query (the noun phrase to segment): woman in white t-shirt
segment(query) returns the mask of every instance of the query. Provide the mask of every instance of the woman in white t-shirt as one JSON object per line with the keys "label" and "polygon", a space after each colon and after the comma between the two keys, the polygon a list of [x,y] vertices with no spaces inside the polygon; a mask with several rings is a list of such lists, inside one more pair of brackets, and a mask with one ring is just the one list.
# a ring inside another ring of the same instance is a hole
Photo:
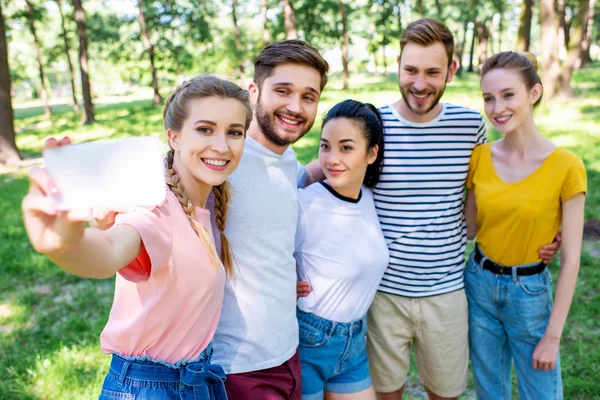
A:
{"label": "woman in white t-shirt", "polygon": [[300,332],[299,351],[302,369],[302,400],[322,399],[326,393],[328,399],[376,399],[370,376],[366,350],[366,314],[388,263],[388,250],[376,212],[371,189],[378,181],[383,157],[383,137],[381,117],[374,106],[347,99],[330,109],[323,122],[319,153],[319,162],[326,179],[299,191],[299,212],[295,255],[298,265],[299,280],[308,282],[312,288],[310,294],[299,299],[297,314]]}

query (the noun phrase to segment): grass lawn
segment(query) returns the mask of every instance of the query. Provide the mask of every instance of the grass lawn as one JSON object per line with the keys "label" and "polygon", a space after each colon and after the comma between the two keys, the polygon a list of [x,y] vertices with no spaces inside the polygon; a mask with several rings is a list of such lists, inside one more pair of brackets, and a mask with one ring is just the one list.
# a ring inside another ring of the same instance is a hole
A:
{"label": "grass lawn", "polygon": [[[96,399],[110,359],[100,351],[98,338],[107,318],[112,301],[113,280],[87,280],[68,275],[31,249],[22,225],[20,202],[28,188],[24,169],[0,169],[0,399]],[[160,109],[152,106],[150,91],[136,96],[98,99],[96,109],[98,123],[90,127],[80,127],[78,118],[67,105],[54,105],[54,115],[49,122],[43,119],[41,106],[16,106],[17,143],[24,156],[31,159],[39,157],[45,137],[68,135],[75,141],[82,141],[143,135],[164,136]],[[586,241],[575,298],[563,337],[561,355],[566,399],[600,399],[600,256],[600,242],[590,238]],[[543,104],[537,112],[537,120],[540,130],[557,143],[571,149],[583,158],[588,172],[589,188],[586,209],[586,221],[600,220],[600,79],[600,64],[593,68],[575,72],[576,99]],[[338,102],[348,97],[381,105],[398,99],[396,76],[386,77],[354,77],[349,91],[343,92],[339,79],[333,79],[326,90],[320,105],[319,115]],[[449,84],[444,100],[482,109],[477,76],[468,76]],[[311,132],[294,146],[301,161],[305,163],[316,157],[320,125],[318,120]],[[426,399],[413,369],[405,398],[412,399]],[[474,398],[471,381],[464,399]],[[551,268],[555,281],[558,274],[558,265],[553,264]],[[497,132],[489,131],[490,138],[498,138]]]}

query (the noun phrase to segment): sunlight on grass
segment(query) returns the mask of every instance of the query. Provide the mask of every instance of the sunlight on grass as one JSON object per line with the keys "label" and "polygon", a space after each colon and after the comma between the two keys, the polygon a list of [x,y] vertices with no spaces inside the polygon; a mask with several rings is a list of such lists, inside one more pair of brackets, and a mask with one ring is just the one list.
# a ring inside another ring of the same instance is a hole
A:
{"label": "sunlight on grass", "polygon": [[0,336],[4,335],[8,335],[13,332],[16,325],[20,323],[23,319],[26,312],[26,308],[20,305],[15,304],[11,302],[4,302],[0,304]]}
{"label": "sunlight on grass", "polygon": [[27,371],[30,383],[26,391],[35,396],[49,400],[76,399],[97,399],[105,375],[109,368],[110,356],[100,352],[97,345],[89,345],[87,346],[63,346],[59,350],[48,355],[43,358],[38,356],[33,367]]}

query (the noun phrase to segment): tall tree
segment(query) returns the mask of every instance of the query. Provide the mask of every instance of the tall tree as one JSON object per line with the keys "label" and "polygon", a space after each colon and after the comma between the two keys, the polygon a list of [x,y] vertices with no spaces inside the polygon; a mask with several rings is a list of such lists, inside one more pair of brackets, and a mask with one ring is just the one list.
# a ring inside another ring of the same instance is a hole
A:
{"label": "tall tree", "polygon": [[520,21],[517,40],[517,50],[523,52],[527,52],[530,50],[531,40],[531,25],[532,21],[533,9],[534,0],[523,0],[521,8]]}
{"label": "tall tree", "polygon": [[[405,0],[395,0],[393,5],[396,16],[397,26],[397,35],[399,38],[403,30],[402,17],[402,9],[401,11],[403,1]],[[400,42],[398,39],[398,48],[400,51]]]}
{"label": "tall tree", "polygon": [[564,78],[561,69],[558,44],[559,18],[555,6],[555,0],[540,0],[541,45],[542,66],[543,80],[545,87],[544,92],[547,98],[551,98],[559,96],[566,86],[568,87],[568,82],[563,82]]}
{"label": "tall tree", "polygon": [[440,0],[435,0],[436,12],[436,18],[441,21],[445,20],[444,19],[442,10],[442,6]]}
{"label": "tall tree", "polygon": [[270,32],[267,26],[268,19],[267,16],[267,0],[260,0],[261,13],[261,17],[263,24],[262,39],[263,37],[263,45],[266,46],[270,43],[271,39],[270,34]]}
{"label": "tall tree", "polygon": [[138,0],[139,19],[140,31],[141,37],[149,56],[152,79],[152,86],[154,91],[153,104],[158,105],[162,103],[162,98],[159,92],[157,74],[155,66],[155,62],[154,47],[152,43],[149,38],[148,31],[146,25],[146,20],[144,14],[143,0]]}
{"label": "tall tree", "polygon": [[420,17],[424,17],[425,15],[425,8],[424,1],[422,0],[416,0],[415,3],[414,10]]}
{"label": "tall tree", "polygon": [[0,1],[0,164],[18,164],[21,158],[15,142],[14,117],[11,94],[11,81],[9,69],[6,34],[2,6],[2,1]]}
{"label": "tall tree", "polygon": [[284,22],[286,35],[286,39],[298,39],[298,29],[296,23],[296,18],[295,11],[293,5],[292,0],[283,0],[284,10]]}
{"label": "tall tree", "polygon": [[473,23],[470,49],[469,56],[469,65],[467,71],[470,73],[474,72],[474,60],[475,46],[477,34],[476,31],[476,25],[477,24]]}
{"label": "tall tree", "polygon": [[35,25],[36,16],[36,12],[30,0],[25,0],[27,8],[27,18],[30,31],[33,39],[33,43],[37,62],[40,82],[40,89],[39,87],[40,96],[44,104],[44,116],[48,119],[52,114],[52,112],[49,103],[48,95],[46,87],[46,80],[44,72],[44,65],[42,59],[41,51]]}
{"label": "tall tree", "polygon": [[466,44],[468,28],[469,21],[466,18],[463,22],[462,31],[462,39],[457,40],[456,53],[457,64],[456,74],[458,77],[462,76],[463,70],[463,57]]}
{"label": "tall tree", "polygon": [[594,18],[594,14],[595,0],[589,0],[587,8],[588,10],[587,17],[587,21],[584,26],[584,32],[585,36],[581,45],[581,49],[577,59],[575,67],[578,68],[584,67],[591,62],[590,49],[592,41],[592,34]]}
{"label": "tall tree", "polygon": [[570,37],[570,29],[571,27],[569,22],[567,19],[567,5],[565,0],[556,0],[555,6],[556,10],[559,20],[559,28],[560,26],[559,34],[559,38],[562,31],[562,38],[564,42],[563,44],[565,49],[569,49]]}
{"label": "tall tree", "polygon": [[349,42],[349,38],[347,28],[347,9],[345,4],[343,0],[339,0],[339,10],[341,22],[342,40],[341,46],[342,54],[342,61],[343,69],[342,74],[343,86],[343,90],[348,90],[349,86],[349,72],[348,68],[349,60],[348,52]]}
{"label": "tall tree", "polygon": [[79,40],[79,59],[81,78],[81,83],[84,107],[81,120],[83,124],[90,124],[95,122],[95,117],[94,106],[92,101],[90,81],[89,77],[88,58],[88,39],[86,29],[86,20],[85,13],[80,0],[72,0],[75,13],[75,19]]}
{"label": "tall tree", "polygon": [[237,0],[232,0],[232,15],[234,27],[235,41],[235,55],[236,61],[238,65],[238,69],[241,81],[245,79],[245,75],[244,64],[242,54],[243,54],[241,42],[241,33],[240,28],[238,23],[237,8]]}
{"label": "tall tree", "polygon": [[498,39],[498,46],[497,51],[500,52],[502,51],[502,40],[504,28],[504,9],[505,5],[503,1],[497,3],[499,16],[498,25],[498,33],[497,31]]}
{"label": "tall tree", "polygon": [[487,21],[483,21],[478,17],[475,24],[476,26],[475,32],[477,33],[478,41],[477,49],[476,50],[478,62],[478,74],[481,69],[487,57],[490,34],[489,30],[487,26]]}
{"label": "tall tree", "polygon": [[[379,5],[374,11],[377,16],[375,23],[376,29],[379,33],[381,40],[379,43],[382,53],[383,75],[387,77],[388,73],[388,69],[387,48],[391,41],[390,38],[399,38],[402,27],[401,28],[400,6],[401,1],[396,1],[383,0],[378,1]],[[393,25],[394,19],[394,11],[397,10],[396,20],[398,24],[396,30]]]}
{"label": "tall tree", "polygon": [[62,33],[64,45],[64,49],[68,65],[69,70],[69,74],[72,91],[73,108],[76,113],[80,112],[76,94],[75,81],[75,74],[70,55],[70,49],[69,40],[66,28],[66,24],[62,7],[61,0],[54,0],[57,4],[59,11],[60,16]]}
{"label": "tall tree", "polygon": [[571,38],[569,41],[568,53],[566,59],[563,64],[561,74],[562,78],[560,81],[561,85],[558,89],[558,93],[563,96],[572,97],[574,94],[570,85],[572,73],[577,63],[580,54],[581,54],[586,37],[586,33],[589,11],[589,0],[579,0],[578,10],[573,19],[574,20],[573,25],[574,30]]}
{"label": "tall tree", "polygon": [[477,26],[476,17],[478,17],[478,11],[480,4],[480,0],[469,0],[468,13],[468,19],[472,24],[472,32],[470,48],[469,57],[469,65],[467,71],[471,73],[474,72],[474,58],[476,42],[477,32]]}

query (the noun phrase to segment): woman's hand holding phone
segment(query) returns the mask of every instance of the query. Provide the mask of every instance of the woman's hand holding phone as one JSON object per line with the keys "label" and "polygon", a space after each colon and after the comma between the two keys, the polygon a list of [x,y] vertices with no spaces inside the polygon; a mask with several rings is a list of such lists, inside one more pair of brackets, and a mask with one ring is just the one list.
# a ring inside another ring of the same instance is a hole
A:
{"label": "woman's hand holding phone", "polygon": [[[85,226],[85,222],[90,216],[89,210],[75,210],[61,211],[57,209],[54,198],[60,195],[58,188],[47,170],[43,168],[35,167],[29,171],[30,188],[22,203],[22,208],[25,227],[31,242],[35,250],[41,253],[49,255],[54,253],[58,253],[67,249],[82,239]],[[71,140],[67,137],[60,140],[52,138],[48,139],[45,144],[45,149],[64,146],[71,144]]]}

